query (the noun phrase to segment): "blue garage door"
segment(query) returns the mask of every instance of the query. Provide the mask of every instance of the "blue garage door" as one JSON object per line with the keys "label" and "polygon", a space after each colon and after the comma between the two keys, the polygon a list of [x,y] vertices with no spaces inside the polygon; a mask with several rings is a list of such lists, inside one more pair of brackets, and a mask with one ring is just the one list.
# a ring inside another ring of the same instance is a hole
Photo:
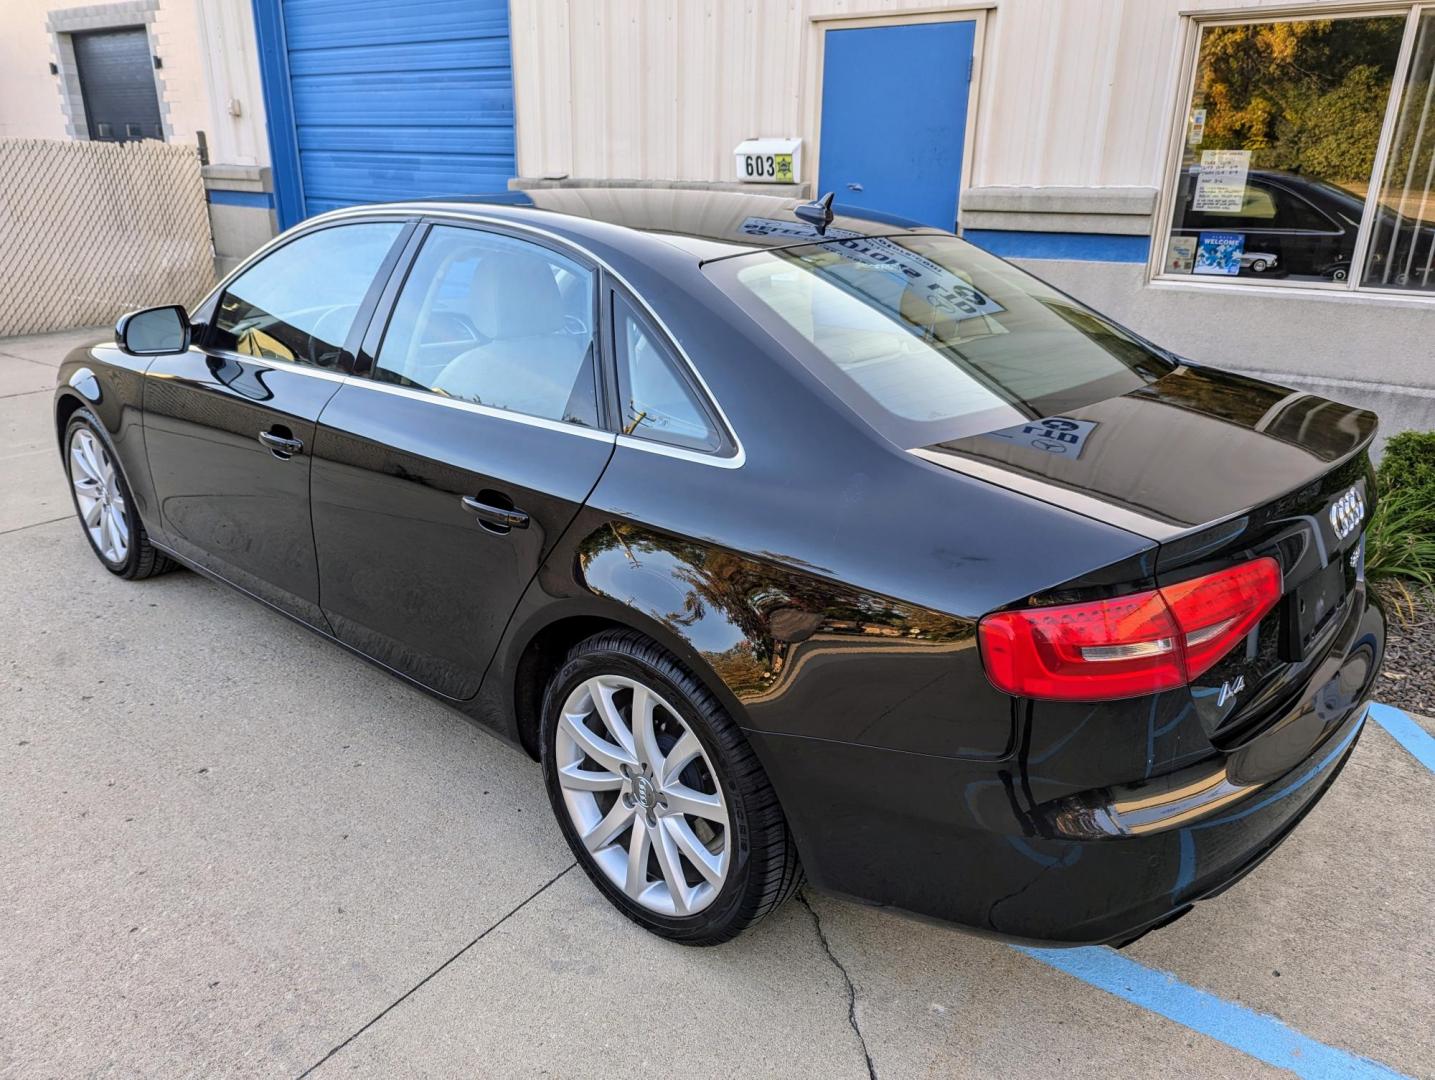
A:
{"label": "blue garage door", "polygon": [[515,171],[514,114],[507,0],[254,0],[264,73],[277,201],[281,226],[332,208],[361,203],[421,197],[502,192]]}

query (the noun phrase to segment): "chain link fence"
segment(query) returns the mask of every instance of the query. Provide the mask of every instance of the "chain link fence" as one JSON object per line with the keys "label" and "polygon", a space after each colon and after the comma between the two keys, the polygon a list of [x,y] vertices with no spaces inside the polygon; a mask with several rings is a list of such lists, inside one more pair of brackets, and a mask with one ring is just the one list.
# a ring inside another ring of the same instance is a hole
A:
{"label": "chain link fence", "polygon": [[199,160],[195,148],[152,141],[121,143],[0,138],[0,337],[114,322],[124,311],[167,303],[190,303],[201,297],[214,282],[213,248]]}

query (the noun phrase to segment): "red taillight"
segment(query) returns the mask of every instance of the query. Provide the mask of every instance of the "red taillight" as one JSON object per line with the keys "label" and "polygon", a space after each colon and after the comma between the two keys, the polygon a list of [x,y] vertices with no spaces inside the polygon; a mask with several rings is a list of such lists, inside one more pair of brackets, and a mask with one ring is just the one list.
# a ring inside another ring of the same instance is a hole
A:
{"label": "red taillight", "polygon": [[1281,571],[1274,558],[1262,558],[1229,569],[1162,588],[1096,602],[999,612],[983,618],[979,625],[981,650],[988,677],[998,689],[1017,696],[1062,700],[1109,700],[1143,695],[1184,685],[1209,669],[1270,611],[1281,596]]}

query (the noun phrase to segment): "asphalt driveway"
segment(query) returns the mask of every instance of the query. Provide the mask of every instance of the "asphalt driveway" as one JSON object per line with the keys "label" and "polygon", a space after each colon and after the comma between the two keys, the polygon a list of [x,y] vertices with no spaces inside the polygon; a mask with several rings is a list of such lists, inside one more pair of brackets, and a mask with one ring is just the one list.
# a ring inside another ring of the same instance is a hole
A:
{"label": "asphalt driveway", "polygon": [[1232,891],[1121,953],[1082,949],[1054,958],[806,893],[738,942],[700,952],[665,943],[628,924],[589,887],[551,821],[537,766],[448,710],[254,603],[186,571],[131,584],[104,573],[72,520],[49,413],[54,366],[82,333],[0,342],[0,1077],[431,1076],[861,1076],[1244,1077],[1290,1069],[1306,1075],[1435,1075],[1435,772],[1373,721],[1335,788],[1280,850]]}

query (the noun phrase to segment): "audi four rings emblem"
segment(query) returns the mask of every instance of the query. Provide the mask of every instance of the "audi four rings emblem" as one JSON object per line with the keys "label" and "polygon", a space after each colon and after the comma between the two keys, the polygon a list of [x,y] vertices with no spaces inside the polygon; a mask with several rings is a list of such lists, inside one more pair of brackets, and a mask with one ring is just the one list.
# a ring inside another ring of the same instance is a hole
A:
{"label": "audi four rings emblem", "polygon": [[1350,488],[1330,507],[1329,518],[1337,537],[1343,540],[1360,524],[1364,516],[1365,508],[1362,496],[1356,488]]}

